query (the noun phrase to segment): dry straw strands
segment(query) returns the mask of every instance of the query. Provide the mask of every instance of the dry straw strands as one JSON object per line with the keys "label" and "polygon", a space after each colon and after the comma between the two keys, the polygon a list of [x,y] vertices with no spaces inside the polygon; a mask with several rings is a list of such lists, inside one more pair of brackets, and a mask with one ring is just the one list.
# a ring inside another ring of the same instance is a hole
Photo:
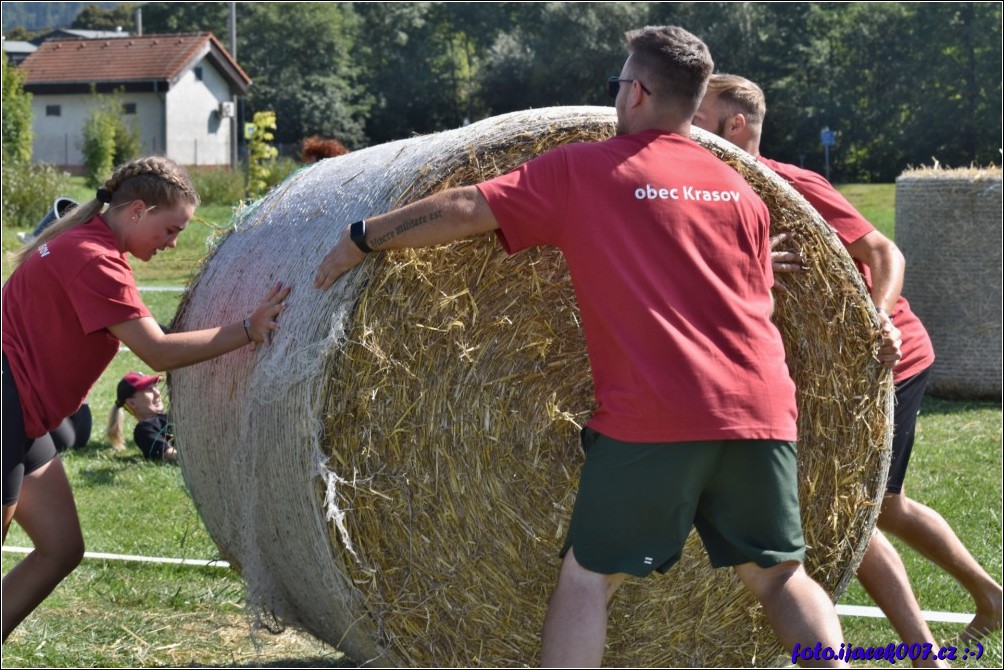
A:
{"label": "dry straw strands", "polygon": [[[187,480],[207,527],[226,555],[240,564],[253,604],[338,646],[357,661],[416,666],[522,665],[538,661],[539,633],[574,495],[581,454],[576,433],[594,405],[589,370],[573,294],[561,254],[545,248],[507,257],[491,235],[440,248],[375,255],[325,294],[310,288],[313,271],[334,240],[349,223],[443,188],[493,177],[560,143],[603,139],[613,132],[613,109],[575,106],[509,114],[448,132],[386,144],[319,163],[295,175],[241,217],[187,293],[176,323],[187,329],[243,318],[269,283],[282,279],[295,285],[282,319],[282,330],[270,348],[248,349],[171,375],[172,407]],[[789,349],[790,369],[798,385],[802,436],[799,463],[810,570],[831,594],[844,589],[873,525],[876,501],[884,488],[889,438],[889,378],[872,358],[877,342],[876,322],[860,278],[833,233],[787,184],[730,145],[695,130],[695,137],[744,173],[771,206],[776,231],[792,230],[809,264],[778,298],[777,319]],[[781,653],[756,606],[729,570],[711,571],[699,542],[692,536],[682,561],[668,575],[629,581],[614,601],[606,663],[618,666],[767,664]]]}
{"label": "dry straw strands", "polygon": [[896,241],[908,261],[903,292],[929,332],[937,356],[928,387],[935,394],[958,397],[1000,397],[1002,389],[1002,173],[1000,167],[955,169],[925,168],[906,171],[896,180]]}

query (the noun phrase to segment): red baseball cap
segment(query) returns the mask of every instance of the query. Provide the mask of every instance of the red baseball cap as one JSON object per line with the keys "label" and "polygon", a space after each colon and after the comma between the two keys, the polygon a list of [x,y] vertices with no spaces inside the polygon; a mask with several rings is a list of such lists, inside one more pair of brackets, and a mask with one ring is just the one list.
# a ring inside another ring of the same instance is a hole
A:
{"label": "red baseball cap", "polygon": [[128,372],[119,383],[117,389],[117,404],[122,407],[128,399],[133,396],[136,392],[144,390],[160,382],[164,378],[160,375],[143,375],[138,372]]}

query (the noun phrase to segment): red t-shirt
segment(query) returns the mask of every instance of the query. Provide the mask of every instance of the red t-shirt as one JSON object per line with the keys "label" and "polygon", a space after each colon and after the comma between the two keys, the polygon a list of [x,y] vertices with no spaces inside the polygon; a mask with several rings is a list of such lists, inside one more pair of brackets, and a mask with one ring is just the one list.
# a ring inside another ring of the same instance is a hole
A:
{"label": "red t-shirt", "polygon": [[[844,245],[848,246],[876,229],[822,176],[817,173],[791,165],[760,157],[760,161],[769,167],[793,186],[819,213],[833,228]],[[902,358],[894,369],[894,380],[898,382],[913,376],[931,366],[935,357],[932,343],[926,330],[919,318],[913,313],[906,299],[901,295],[897,300],[891,314],[892,321],[901,332],[902,342]],[[855,258],[855,263],[862,274],[869,291],[872,286],[870,269]]]}
{"label": "red t-shirt", "polygon": [[20,397],[27,436],[40,437],[78,409],[93,385],[117,353],[120,342],[107,330],[107,326],[151,315],[140,297],[130,266],[113,233],[100,216],[58,236],[41,247],[15,270],[2,289],[2,345],[9,362]]}
{"label": "red t-shirt", "polygon": [[797,439],[794,386],[788,374],[781,337],[770,320],[772,276],[769,247],[769,211],[740,175],[699,145],[679,135],[653,130],[603,141],[559,147],[511,172],[479,186],[500,225],[499,237],[509,254],[531,246],[558,246],[566,257],[580,306],[598,406],[589,426],[617,440],[637,442],[686,441],[729,439]]}

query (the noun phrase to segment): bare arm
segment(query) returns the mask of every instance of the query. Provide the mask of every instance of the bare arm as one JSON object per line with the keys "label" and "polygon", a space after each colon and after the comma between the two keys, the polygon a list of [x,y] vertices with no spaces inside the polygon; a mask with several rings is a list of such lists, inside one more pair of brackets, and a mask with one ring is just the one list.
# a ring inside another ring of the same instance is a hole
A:
{"label": "bare arm", "polygon": [[871,296],[875,307],[891,313],[901,293],[905,268],[905,259],[896,245],[879,231],[874,230],[846,247],[853,258],[869,267],[872,281]]}
{"label": "bare arm", "polygon": [[891,313],[901,293],[905,268],[905,259],[896,245],[875,229],[846,247],[854,259],[869,267],[872,281],[871,296],[879,315],[883,338],[878,355],[879,360],[889,368],[893,368],[901,358],[901,333],[891,321]]}
{"label": "bare arm", "polygon": [[250,344],[249,338],[256,342],[264,342],[278,326],[276,319],[283,306],[282,302],[291,290],[278,284],[267,292],[265,298],[250,316],[251,328],[246,332],[242,322],[196,331],[165,334],[155,320],[151,317],[135,319],[109,326],[109,331],[135,353],[143,362],[156,371],[172,370],[208,360]]}
{"label": "bare arm", "polygon": [[[498,229],[498,224],[486,201],[475,186],[467,186],[444,191],[397,210],[366,220],[366,239],[368,246],[375,251],[391,249],[433,246]],[[365,255],[349,238],[349,232],[347,228],[319,265],[315,278],[315,287],[325,291],[343,274],[363,261]]]}

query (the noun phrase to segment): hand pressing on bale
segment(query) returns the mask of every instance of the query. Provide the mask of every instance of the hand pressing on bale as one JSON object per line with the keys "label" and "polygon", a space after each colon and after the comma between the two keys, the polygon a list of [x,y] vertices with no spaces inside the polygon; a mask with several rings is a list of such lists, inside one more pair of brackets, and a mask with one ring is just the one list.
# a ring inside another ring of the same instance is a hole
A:
{"label": "hand pressing on bale", "polygon": [[277,283],[268,290],[263,299],[249,317],[242,322],[237,322],[222,326],[195,331],[165,334],[152,317],[133,319],[109,326],[108,330],[135,353],[145,364],[158,371],[171,370],[201,362],[232,351],[251,343],[270,342],[272,332],[280,328],[277,319],[284,307],[284,300],[289,295],[290,287]]}
{"label": "hand pressing on bale", "polygon": [[902,339],[900,330],[894,325],[888,312],[880,306],[877,310],[879,318],[881,342],[876,358],[886,367],[892,370],[898,364],[902,356]]}
{"label": "hand pressing on bale", "polygon": [[784,244],[793,240],[793,233],[785,232],[771,237],[770,243],[772,268],[775,275],[775,283],[774,287],[778,292],[783,293],[787,291],[785,284],[779,275],[800,272],[804,269],[800,249],[794,246],[787,249],[781,248]]}
{"label": "hand pressing on bale", "polygon": [[77,565],[83,554],[83,539],[72,492],[52,442],[41,440],[81,406],[88,392],[118,352],[120,340],[154,370],[171,370],[204,361],[266,338],[277,326],[276,319],[290,290],[277,283],[247,320],[192,332],[165,334],[141,299],[127,254],[145,262],[174,247],[193,217],[200,198],[183,167],[164,157],[151,155],[120,165],[96,192],[93,199],[66,213],[17,253],[13,272],[3,287],[3,464],[4,538],[13,519],[23,527],[37,549],[3,578],[2,634],[4,640]]}
{"label": "hand pressing on bale", "polygon": [[477,187],[470,186],[450,189],[433,195],[389,213],[354,223],[344,229],[338,241],[320,263],[314,281],[315,287],[322,290],[330,288],[338,278],[361,263],[369,252],[401,248],[413,248],[434,246],[497,229],[498,223]]}
{"label": "hand pressing on bale", "polygon": [[793,240],[793,235],[789,232],[785,232],[771,237],[771,258],[773,271],[776,273],[785,273],[798,272],[803,269],[802,259],[800,250],[794,246],[788,249],[779,248],[783,244]]}

